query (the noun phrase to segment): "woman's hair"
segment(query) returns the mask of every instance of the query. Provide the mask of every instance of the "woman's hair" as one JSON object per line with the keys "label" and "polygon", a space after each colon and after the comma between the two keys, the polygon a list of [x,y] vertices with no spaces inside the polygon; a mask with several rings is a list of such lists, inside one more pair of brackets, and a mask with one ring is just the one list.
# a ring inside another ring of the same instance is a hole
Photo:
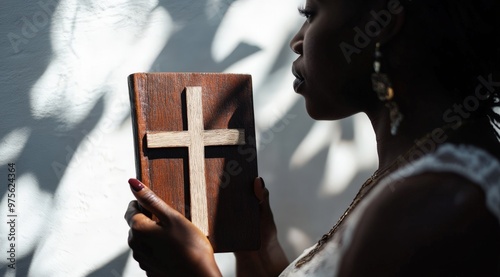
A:
{"label": "woman's hair", "polygon": [[[500,0],[401,0],[408,20],[417,20],[412,24],[422,29],[423,33],[428,34],[428,37],[422,37],[423,40],[427,40],[433,56],[437,59],[435,71],[440,81],[457,99],[462,101],[471,95],[475,94],[476,89],[480,84],[480,77],[489,80],[493,79],[495,83],[500,82]],[[497,123],[497,128],[500,121],[500,115],[494,112],[494,107],[500,107],[500,86],[494,88],[489,99],[482,101],[480,108],[476,111],[479,116],[487,115]]]}

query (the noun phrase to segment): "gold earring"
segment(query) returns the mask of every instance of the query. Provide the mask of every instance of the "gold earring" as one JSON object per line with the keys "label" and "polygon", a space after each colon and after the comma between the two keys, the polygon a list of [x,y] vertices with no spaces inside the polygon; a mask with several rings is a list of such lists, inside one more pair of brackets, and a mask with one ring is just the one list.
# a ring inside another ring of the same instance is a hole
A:
{"label": "gold earring", "polygon": [[380,73],[381,66],[381,62],[382,54],[380,50],[380,43],[376,43],[375,55],[374,68],[374,72],[372,75],[372,85],[373,89],[377,94],[380,101],[384,102],[386,107],[389,109],[391,125],[391,134],[396,136],[399,126],[403,120],[403,116],[400,111],[397,103],[393,100],[394,96],[394,90],[391,82],[387,74]]}

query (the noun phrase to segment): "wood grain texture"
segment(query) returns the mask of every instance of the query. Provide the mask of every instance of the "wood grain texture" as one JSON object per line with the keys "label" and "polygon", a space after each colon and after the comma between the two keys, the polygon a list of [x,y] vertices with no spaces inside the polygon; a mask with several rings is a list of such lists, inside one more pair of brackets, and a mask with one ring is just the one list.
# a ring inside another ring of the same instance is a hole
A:
{"label": "wood grain texture", "polygon": [[[205,73],[139,73],[129,76],[129,84],[132,107],[132,115],[134,131],[137,177],[152,189],[169,204],[201,227],[200,218],[207,218],[206,231],[215,251],[222,252],[257,249],[260,245],[258,217],[258,202],[253,193],[253,181],[257,174],[257,166],[251,80],[249,75]],[[205,183],[205,187],[190,187],[194,178],[200,178],[194,182]],[[205,214],[192,210],[197,206],[206,206]],[[188,86],[199,95],[194,98],[185,90]],[[190,198],[194,189],[196,195],[205,195],[204,200],[196,196]],[[190,103],[192,110],[199,110],[199,114],[188,112]],[[196,136],[188,133],[196,129]],[[202,153],[202,157],[198,156],[190,153]],[[204,162],[192,164],[196,159]]]}
{"label": "wood grain texture", "polygon": [[[177,131],[175,132],[147,132],[147,144],[148,148],[178,147],[186,147],[191,144],[190,135],[187,131]],[[206,146],[229,145],[245,145],[245,131],[242,129],[228,129],[226,130],[205,130],[203,134],[203,144]]]}
{"label": "wood grain texture", "polygon": [[189,165],[191,216],[191,220],[204,234],[208,236],[208,222],[207,201],[207,197],[205,175],[204,150],[203,139],[203,129],[202,91],[200,87],[187,87],[186,92],[187,104],[187,122],[191,143],[188,149]]}

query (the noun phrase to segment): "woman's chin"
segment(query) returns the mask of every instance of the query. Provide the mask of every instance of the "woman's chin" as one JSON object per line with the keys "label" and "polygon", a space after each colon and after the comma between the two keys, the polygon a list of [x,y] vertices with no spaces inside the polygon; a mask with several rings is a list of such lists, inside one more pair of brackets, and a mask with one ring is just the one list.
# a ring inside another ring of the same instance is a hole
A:
{"label": "woman's chin", "polygon": [[312,119],[317,120],[330,120],[334,119],[327,113],[326,113],[322,110],[312,105],[307,104],[307,101],[306,104],[306,110],[308,114]]}
{"label": "woman's chin", "polygon": [[306,109],[309,116],[311,118],[315,120],[324,120],[328,119],[326,117],[325,119],[323,115],[318,113],[316,110],[311,111],[310,109]]}
{"label": "woman's chin", "polygon": [[354,113],[349,112],[345,111],[342,109],[338,109],[334,107],[327,107],[315,105],[306,99],[306,110],[308,114],[312,119],[317,120],[337,120],[345,118],[350,116],[354,114]]}

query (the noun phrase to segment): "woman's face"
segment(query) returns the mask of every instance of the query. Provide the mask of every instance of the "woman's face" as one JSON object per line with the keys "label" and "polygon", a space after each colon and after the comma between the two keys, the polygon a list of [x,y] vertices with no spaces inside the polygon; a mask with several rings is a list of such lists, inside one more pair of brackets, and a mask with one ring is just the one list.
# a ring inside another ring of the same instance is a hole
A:
{"label": "woman's face", "polygon": [[301,12],[307,19],[290,44],[293,51],[300,55],[293,65],[292,71],[297,78],[294,83],[294,90],[305,97],[307,111],[312,118],[319,119],[340,119],[364,110],[367,103],[374,99],[370,87],[370,75],[372,71],[373,53],[373,43],[368,44],[365,49],[357,48],[361,51],[347,56],[346,45],[348,44],[355,47],[356,26],[364,26],[363,22],[367,22],[365,15],[369,12],[359,0],[308,0]]}

